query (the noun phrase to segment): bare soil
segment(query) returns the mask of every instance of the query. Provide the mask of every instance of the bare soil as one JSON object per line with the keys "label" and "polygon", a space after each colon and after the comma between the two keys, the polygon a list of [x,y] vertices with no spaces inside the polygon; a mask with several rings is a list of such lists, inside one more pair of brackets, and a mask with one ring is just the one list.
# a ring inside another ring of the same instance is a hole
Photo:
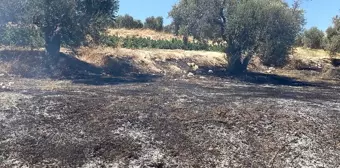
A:
{"label": "bare soil", "polygon": [[59,80],[26,78],[11,76],[1,76],[0,81],[5,87],[0,88],[0,167],[197,167],[340,167],[340,88],[335,86],[304,83],[273,76],[269,76],[267,82],[256,82],[261,74],[253,74],[250,78],[246,77],[241,79],[229,77],[197,76],[190,78],[178,78],[135,76],[90,78],[92,77]]}

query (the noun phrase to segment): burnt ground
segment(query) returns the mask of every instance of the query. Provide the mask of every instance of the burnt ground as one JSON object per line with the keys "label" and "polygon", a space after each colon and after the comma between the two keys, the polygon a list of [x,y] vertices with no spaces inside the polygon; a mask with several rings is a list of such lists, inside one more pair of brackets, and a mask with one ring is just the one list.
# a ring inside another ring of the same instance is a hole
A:
{"label": "burnt ground", "polygon": [[46,167],[50,166],[65,167],[229,167],[340,167],[340,88],[335,86],[317,85],[298,83],[285,79],[286,83],[259,82],[220,77],[167,78],[163,77],[148,78],[143,76],[126,79],[116,78],[94,78],[62,80],[36,79],[2,76],[0,82],[9,85],[0,90],[0,167]]}
{"label": "burnt ground", "polygon": [[[57,60],[52,61],[56,66],[49,65],[41,51],[5,51],[0,52],[0,62],[12,65],[8,73],[0,72],[0,167],[209,167],[340,167],[340,87],[323,83],[308,83],[282,76],[257,73],[249,73],[243,76],[227,76],[224,67],[200,67],[195,76],[190,78],[180,75],[168,77],[133,72],[135,68],[131,62],[124,60],[121,73],[112,67],[100,68],[64,54]],[[186,62],[176,62],[183,69],[188,69]],[[207,73],[211,68],[214,73]]]}

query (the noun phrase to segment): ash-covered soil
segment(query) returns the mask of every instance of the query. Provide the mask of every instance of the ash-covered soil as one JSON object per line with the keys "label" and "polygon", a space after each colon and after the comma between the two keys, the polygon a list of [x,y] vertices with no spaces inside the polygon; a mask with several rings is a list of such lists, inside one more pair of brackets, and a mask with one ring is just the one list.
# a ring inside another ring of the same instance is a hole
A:
{"label": "ash-covered soil", "polygon": [[340,88],[333,86],[297,86],[247,83],[229,79],[222,79],[217,77],[168,79],[162,78],[142,81],[124,80],[120,83],[103,83],[95,85],[81,80],[68,81],[64,80],[30,79],[2,76],[0,81],[5,87],[0,88],[0,167],[147,167],[309,167],[340,167]]}

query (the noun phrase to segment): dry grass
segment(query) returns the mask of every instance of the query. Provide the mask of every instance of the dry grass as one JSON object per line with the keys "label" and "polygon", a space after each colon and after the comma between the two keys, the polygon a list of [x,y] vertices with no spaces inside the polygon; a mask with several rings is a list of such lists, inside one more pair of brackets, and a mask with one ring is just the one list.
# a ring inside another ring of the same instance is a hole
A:
{"label": "dry grass", "polygon": [[[227,63],[224,53],[200,51],[169,50],[155,49],[140,49],[136,50],[120,48],[115,49],[104,47],[98,47],[94,48],[83,48],[79,49],[79,58],[84,61],[101,67],[109,66],[109,67],[118,71],[125,68],[116,63],[109,62],[108,60],[117,59],[130,60],[131,64],[136,68],[135,70],[148,73],[175,74],[184,74],[191,70],[187,64],[193,63],[199,67],[198,70],[202,67],[225,67]],[[330,58],[326,52],[321,50],[311,50],[300,48],[296,48],[293,59],[288,67],[275,69],[276,70],[269,72],[275,74],[295,78],[302,81],[317,82],[338,83],[337,77],[328,75],[326,75],[327,69],[333,66],[330,63]],[[300,63],[307,67],[321,66],[323,72],[319,72],[308,70],[299,70],[294,66],[302,66],[300,65],[292,65],[295,63]],[[255,70],[261,72],[268,73],[265,67],[259,70],[256,70],[259,65],[250,66],[250,70]]]}
{"label": "dry grass", "polygon": [[272,72],[274,74],[287,77],[296,79],[299,81],[303,81],[315,83],[324,82],[322,83],[337,84],[339,83],[339,81],[336,77],[336,76],[329,75],[327,71],[323,72],[308,71],[292,70],[280,69],[276,69],[276,70]]}
{"label": "dry grass", "polygon": [[[320,49],[309,49],[300,47],[294,48],[293,56],[291,59],[289,64],[285,67],[281,69],[276,69],[270,73],[293,78],[303,81],[314,82],[323,82],[330,83],[334,84],[339,83],[338,77],[336,75],[332,75],[335,68],[332,65],[331,61],[332,57],[330,56],[328,52]],[[340,58],[340,54],[335,55],[337,56],[333,56],[333,58]],[[329,71],[332,70],[332,73]]]}
{"label": "dry grass", "polygon": [[[320,49],[310,49],[299,47],[298,47],[294,49],[294,57],[297,59],[301,59],[314,61],[318,61],[328,59],[330,59],[330,56],[328,52],[324,50]],[[340,54],[338,54],[334,57],[336,58],[340,58]]]}
{"label": "dry grass", "polygon": [[132,30],[126,29],[110,29],[108,30],[107,31],[108,35],[115,35],[121,37],[130,37],[134,36],[139,37],[150,38],[154,40],[162,40],[160,39],[169,40],[174,38],[181,39],[178,37],[174,36],[174,35],[162,32],[158,32],[153,30],[145,29],[130,29]]}
{"label": "dry grass", "polygon": [[[107,31],[108,35],[123,37],[131,37],[133,36],[138,37],[149,38],[155,40],[165,40],[178,39],[182,39],[182,36],[175,36],[175,35],[163,32],[158,32],[153,30],[147,29],[126,29],[120,28],[122,29],[108,29]],[[189,38],[189,41],[192,41],[192,38]]]}
{"label": "dry grass", "polygon": [[171,50],[152,49],[136,50],[120,48],[115,49],[106,47],[99,47],[95,48],[83,48],[79,49],[79,58],[85,62],[93,64],[97,66],[105,66],[107,63],[108,57],[115,59],[120,59],[131,60],[134,66],[135,66],[141,71],[152,73],[163,73],[182,72],[181,68],[177,66],[179,62],[186,64],[189,63],[194,63],[199,66],[203,66],[207,67],[212,66],[225,66],[226,62],[225,55],[226,54],[217,52],[197,51]]}
{"label": "dry grass", "polygon": [[[130,60],[136,71],[150,73],[159,73],[168,75],[175,74],[184,74],[192,70],[187,64],[193,63],[199,67],[198,70],[202,67],[225,67],[227,63],[224,53],[200,51],[169,50],[155,49],[140,49],[136,50],[120,48],[116,49],[104,47],[98,47],[96,48],[83,48],[79,49],[79,58],[84,61],[101,67],[110,66],[110,68],[115,69],[118,71],[124,68],[118,64],[107,62],[111,59],[117,59]],[[290,65],[287,65],[291,68],[280,68],[276,69],[270,73],[297,79],[301,81],[316,82],[323,82],[335,84],[339,82],[336,76],[329,75],[328,70],[332,66],[330,62],[330,58],[326,52],[321,50],[311,50],[300,48],[296,48],[293,59]],[[309,70],[297,70],[293,62],[300,62],[307,66],[313,67],[321,65],[322,71],[318,72]],[[267,73],[266,68],[256,71]],[[250,66],[250,70],[256,70],[257,67]]]}

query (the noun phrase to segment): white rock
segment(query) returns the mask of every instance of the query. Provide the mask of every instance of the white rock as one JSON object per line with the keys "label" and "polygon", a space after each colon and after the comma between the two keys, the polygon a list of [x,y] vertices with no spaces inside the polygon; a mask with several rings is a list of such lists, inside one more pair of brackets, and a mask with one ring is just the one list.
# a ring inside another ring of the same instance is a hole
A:
{"label": "white rock", "polygon": [[214,73],[213,70],[209,70],[208,73]]}
{"label": "white rock", "polygon": [[189,65],[190,67],[195,65],[195,63],[187,63],[188,67]]}
{"label": "white rock", "polygon": [[195,75],[193,73],[189,72],[187,76],[189,77],[193,77]]}

